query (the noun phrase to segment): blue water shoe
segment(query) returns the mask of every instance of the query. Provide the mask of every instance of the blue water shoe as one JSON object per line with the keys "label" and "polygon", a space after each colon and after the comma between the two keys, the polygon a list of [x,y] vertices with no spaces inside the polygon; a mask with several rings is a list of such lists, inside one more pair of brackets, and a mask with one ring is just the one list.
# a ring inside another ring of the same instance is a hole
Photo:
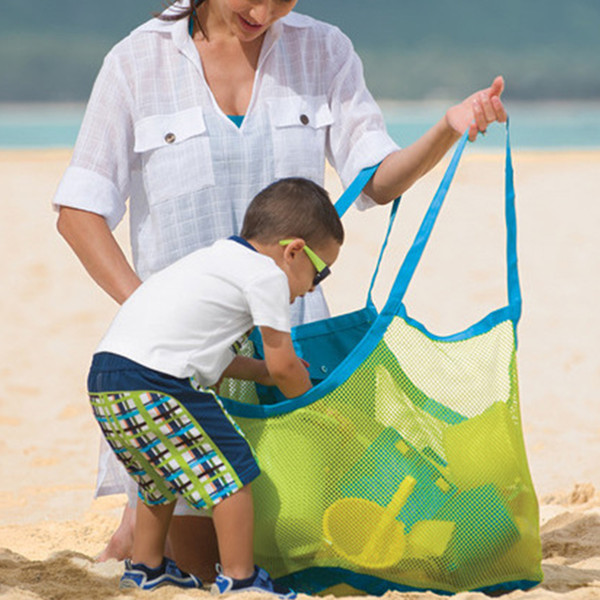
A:
{"label": "blue water shoe", "polygon": [[245,592],[257,592],[268,593],[285,600],[294,600],[297,596],[296,592],[285,587],[275,583],[264,569],[255,566],[254,574],[246,579],[234,579],[220,573],[217,576],[215,581],[211,587],[211,592],[213,595],[238,593]]}
{"label": "blue water shoe", "polygon": [[125,560],[125,571],[120,581],[119,589],[134,589],[153,590],[165,585],[170,585],[186,589],[195,588],[202,588],[202,583],[200,579],[193,575],[184,572],[179,569],[173,560],[165,557],[162,564],[159,567],[152,569],[141,563],[132,564],[130,560]]}

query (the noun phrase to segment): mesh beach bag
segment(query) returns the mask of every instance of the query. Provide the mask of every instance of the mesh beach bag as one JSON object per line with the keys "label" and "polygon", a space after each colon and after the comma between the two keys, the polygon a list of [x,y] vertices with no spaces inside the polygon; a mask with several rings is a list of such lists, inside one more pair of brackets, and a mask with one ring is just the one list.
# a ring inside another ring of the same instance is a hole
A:
{"label": "mesh beach bag", "polygon": [[[516,359],[516,327],[522,310],[516,256],[516,223],[510,143],[507,126],[505,181],[507,244],[508,305],[493,312],[463,332],[438,338],[408,315],[402,300],[427,242],[468,139],[463,135],[381,311],[376,310],[369,291],[366,306],[361,310],[295,328],[292,335],[298,353],[309,362],[314,387],[302,396],[288,401],[272,389],[242,384],[222,399],[255,448],[262,472],[252,486],[255,500],[255,558],[273,577],[297,590],[310,594],[329,593],[344,595],[360,592],[380,595],[389,590],[430,590],[447,593],[469,590],[498,591],[532,587],[542,580],[537,500],[529,472],[521,428]],[[341,214],[350,206],[376,168],[364,171],[335,204]],[[255,337],[252,349],[260,355],[260,339]],[[399,204],[393,204],[390,227]]]}

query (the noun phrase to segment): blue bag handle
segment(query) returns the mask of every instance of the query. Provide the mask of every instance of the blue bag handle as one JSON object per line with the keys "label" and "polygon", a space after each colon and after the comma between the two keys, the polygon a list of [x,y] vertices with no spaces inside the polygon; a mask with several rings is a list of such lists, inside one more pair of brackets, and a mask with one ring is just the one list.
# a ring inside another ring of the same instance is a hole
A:
{"label": "blue bag handle", "polygon": [[[392,287],[385,311],[393,311],[395,315],[400,308],[405,293],[423,253],[448,191],[468,139],[468,130],[460,139],[451,161],[422,222],[414,241],[405,258]],[[515,200],[514,177],[511,152],[509,125],[507,120],[506,127],[505,172],[505,218],[507,231],[506,248],[509,316],[516,327],[521,314],[522,302],[518,270],[517,251],[517,238]]]}
{"label": "blue bag handle", "polygon": [[380,251],[373,275],[370,284],[367,295],[367,306],[375,310],[375,306],[372,299],[372,293],[379,270],[389,239],[391,232],[397,213],[401,198],[400,196],[393,201],[388,223],[386,234],[382,245]]}
{"label": "blue bag handle", "polygon": [[[360,172],[336,202],[335,207],[340,217],[344,215],[348,209],[356,200],[363,190],[365,186],[374,174],[381,163],[379,163],[373,166],[365,168]],[[393,201],[388,223],[387,229],[370,284],[367,295],[367,301],[366,303],[369,308],[375,309],[372,297],[372,292],[387,245],[389,238],[397,212],[401,197],[398,197]]]}
{"label": "blue bag handle", "polygon": [[506,254],[507,265],[508,291],[509,306],[512,311],[511,317],[516,326],[522,313],[522,299],[518,267],[516,210],[515,205],[516,195],[514,185],[514,174],[510,142],[509,120],[507,118],[506,127],[505,183],[505,216],[507,231]]}
{"label": "blue bag handle", "polygon": [[335,207],[341,219],[349,208],[356,200],[381,163],[377,163],[376,165],[362,169],[352,182],[335,203]]}
{"label": "blue bag handle", "polygon": [[[397,311],[420,260],[452,181],[468,139],[468,130],[459,141],[451,161],[425,216],[413,243],[402,265],[390,292],[388,303],[392,305],[392,310]],[[505,219],[507,231],[506,250],[509,316],[516,327],[522,311],[522,300],[518,270],[517,247],[517,234],[515,200],[514,175],[510,139],[509,120],[506,125],[505,170]],[[358,197],[379,166],[379,164],[363,169],[336,202],[335,206],[341,218]],[[379,255],[367,295],[367,306],[374,308],[372,297],[372,291],[389,238],[401,198],[397,198],[392,204],[387,231]]]}

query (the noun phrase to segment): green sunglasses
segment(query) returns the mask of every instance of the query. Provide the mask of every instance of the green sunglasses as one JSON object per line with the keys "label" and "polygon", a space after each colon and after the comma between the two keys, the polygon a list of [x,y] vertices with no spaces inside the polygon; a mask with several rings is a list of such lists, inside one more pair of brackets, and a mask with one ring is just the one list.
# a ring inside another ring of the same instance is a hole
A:
{"label": "green sunglasses", "polygon": [[[305,244],[303,248],[307,256],[315,268],[316,274],[313,280],[313,286],[316,286],[331,274],[331,270],[325,262],[309,247]],[[279,241],[280,246],[287,246],[295,240],[289,239]]]}

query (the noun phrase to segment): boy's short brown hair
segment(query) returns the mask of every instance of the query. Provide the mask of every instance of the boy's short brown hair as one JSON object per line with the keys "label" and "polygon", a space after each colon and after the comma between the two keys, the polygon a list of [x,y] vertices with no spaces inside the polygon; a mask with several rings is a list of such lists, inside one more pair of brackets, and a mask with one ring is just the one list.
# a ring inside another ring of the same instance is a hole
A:
{"label": "boy's short brown hair", "polygon": [[252,239],[265,244],[275,243],[282,239],[296,237],[304,239],[308,245],[318,246],[332,239],[341,245],[344,240],[344,228],[326,190],[319,185],[305,178],[293,177],[279,180],[270,185],[257,194],[249,205],[244,218],[241,234],[244,239]]}

